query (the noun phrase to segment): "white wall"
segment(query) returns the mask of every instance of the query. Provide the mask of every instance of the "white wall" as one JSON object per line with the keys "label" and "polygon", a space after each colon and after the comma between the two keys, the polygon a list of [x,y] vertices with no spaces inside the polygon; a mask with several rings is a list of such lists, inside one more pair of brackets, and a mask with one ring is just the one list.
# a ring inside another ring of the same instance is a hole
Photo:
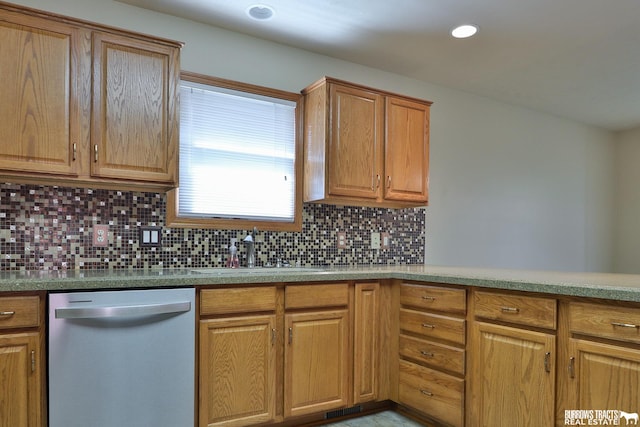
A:
{"label": "white wall", "polygon": [[616,213],[615,230],[614,271],[622,273],[640,273],[640,128],[617,134],[616,151]]}
{"label": "white wall", "polygon": [[186,42],[182,55],[182,69],[297,92],[323,74],[433,101],[431,139],[430,205],[427,209],[426,263],[431,264],[588,271],[608,271],[612,265],[612,197],[614,149],[611,134],[576,123],[373,69],[227,31],[105,0],[17,0],[20,4]]}

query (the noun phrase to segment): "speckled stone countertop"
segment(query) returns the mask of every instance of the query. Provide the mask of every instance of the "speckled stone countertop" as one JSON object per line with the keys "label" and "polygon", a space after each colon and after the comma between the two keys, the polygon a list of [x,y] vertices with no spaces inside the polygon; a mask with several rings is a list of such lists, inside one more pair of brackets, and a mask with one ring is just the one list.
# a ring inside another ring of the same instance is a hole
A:
{"label": "speckled stone countertop", "polygon": [[19,273],[0,272],[0,292],[44,290],[51,291],[169,287],[228,284],[291,282],[322,282],[340,280],[354,280],[399,279],[453,284],[554,294],[640,302],[640,275],[513,270],[412,265],[408,266],[377,266],[363,267],[271,269],[267,268],[245,269],[208,269],[190,270],[186,269],[103,271],[65,271],[43,272],[35,271]]}

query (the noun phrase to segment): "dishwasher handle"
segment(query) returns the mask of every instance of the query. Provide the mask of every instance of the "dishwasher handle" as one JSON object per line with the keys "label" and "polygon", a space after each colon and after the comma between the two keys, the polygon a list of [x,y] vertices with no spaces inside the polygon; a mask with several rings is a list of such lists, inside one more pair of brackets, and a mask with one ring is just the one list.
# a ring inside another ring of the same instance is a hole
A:
{"label": "dishwasher handle", "polygon": [[62,319],[78,319],[101,318],[110,318],[157,315],[166,314],[187,312],[191,310],[191,302],[182,302],[154,304],[115,306],[97,307],[67,307],[55,309],[55,318]]}

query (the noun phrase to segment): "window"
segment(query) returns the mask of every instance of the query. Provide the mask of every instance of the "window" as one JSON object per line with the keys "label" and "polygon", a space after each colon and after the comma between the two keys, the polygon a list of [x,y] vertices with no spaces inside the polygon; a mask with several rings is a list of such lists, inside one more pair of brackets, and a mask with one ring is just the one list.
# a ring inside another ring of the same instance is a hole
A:
{"label": "window", "polygon": [[168,226],[195,226],[209,228],[245,229],[255,226],[265,230],[301,230],[301,191],[299,167],[301,159],[298,127],[301,95],[183,72],[180,88],[180,135],[179,188],[171,192],[168,199]]}

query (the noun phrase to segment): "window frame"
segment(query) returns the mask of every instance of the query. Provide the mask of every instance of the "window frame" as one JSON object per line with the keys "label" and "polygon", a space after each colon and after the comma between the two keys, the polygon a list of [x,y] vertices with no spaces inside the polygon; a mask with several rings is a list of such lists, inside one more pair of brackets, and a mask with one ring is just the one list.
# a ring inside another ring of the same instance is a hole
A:
{"label": "window frame", "polygon": [[179,199],[178,195],[179,185],[167,193],[166,222],[168,227],[239,230],[258,228],[267,231],[302,231],[302,193],[303,167],[302,163],[303,149],[303,98],[302,94],[264,87],[186,71],[182,71],[180,76],[181,80],[255,94],[296,102],[295,115],[295,158],[294,167],[295,179],[294,220],[285,222],[281,221],[275,221],[202,217],[191,217],[179,216]]}

